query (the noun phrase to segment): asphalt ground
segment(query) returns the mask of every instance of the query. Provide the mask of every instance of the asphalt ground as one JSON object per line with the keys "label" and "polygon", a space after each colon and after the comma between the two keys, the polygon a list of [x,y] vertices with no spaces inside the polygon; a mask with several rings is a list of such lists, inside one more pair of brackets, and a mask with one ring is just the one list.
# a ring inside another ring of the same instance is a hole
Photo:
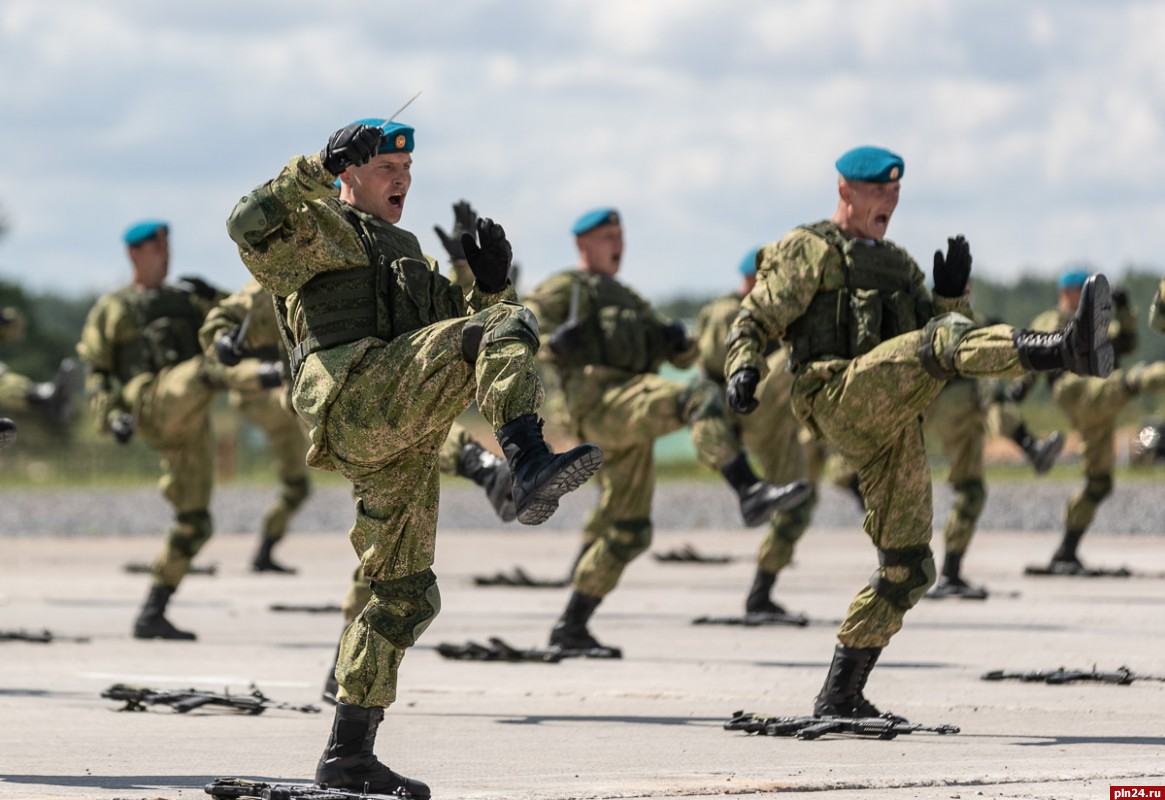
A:
{"label": "asphalt ground", "polygon": [[[778,585],[777,599],[814,620],[808,627],[694,626],[694,617],[737,613],[751,579],[760,531],[735,528],[735,522],[676,524],[672,510],[691,504],[692,488],[665,483],[655,501],[668,523],[598,611],[591,627],[600,640],[623,647],[624,659],[536,664],[444,660],[435,645],[499,636],[519,647],[542,646],[569,590],[477,587],[472,578],[518,567],[538,578],[561,578],[578,547],[571,530],[451,526],[440,534],[437,565],[444,609],[402,665],[399,699],[382,726],[376,752],[397,770],[430,783],[436,798],[639,798],[723,796],[892,800],[911,798],[1109,799],[1112,787],[1165,787],[1165,682],[1139,681],[1123,686],[982,681],[989,670],[1117,669],[1165,677],[1165,537],[1098,528],[1085,539],[1081,555],[1094,566],[1130,566],[1132,578],[1024,577],[1023,565],[1046,561],[1059,536],[1054,530],[982,529],[965,561],[965,575],[991,589],[990,599],[925,601],[912,611],[870,678],[867,696],[915,723],[958,725],[958,735],[915,733],[887,741],[831,735],[813,742],[724,731],[723,724],[736,709],[782,715],[808,713],[827,670],[840,617],[877,562],[851,508],[852,524],[811,528]],[[218,534],[197,561],[218,564],[216,576],[189,576],[171,606],[170,619],[200,634],[198,643],[142,642],[130,638],[132,620],[147,590],[148,577],[124,573],[125,563],[150,560],[160,543],[156,536],[68,535],[58,529],[0,538],[0,630],[29,629],[90,638],[87,643],[0,642],[0,798],[182,799],[206,797],[201,786],[220,775],[287,781],[310,780],[333,715],[272,710],[256,717],[216,710],[124,712],[100,693],[114,683],[247,692],[252,684],[277,701],[316,703],[341,625],[339,613],[273,613],[271,604],[338,604],[356,560],[341,530],[333,527],[292,533],[276,555],[301,569],[297,576],[253,575],[246,567],[255,542],[252,535]],[[662,563],[651,556],[688,546],[705,555],[732,557],[725,564]],[[96,519],[132,514],[114,493],[89,510]],[[561,512],[568,521],[580,517],[594,497],[580,492]],[[475,503],[472,487],[449,491],[448,507]],[[346,518],[351,504],[340,494],[327,512]],[[822,518],[848,497],[826,492]]]}

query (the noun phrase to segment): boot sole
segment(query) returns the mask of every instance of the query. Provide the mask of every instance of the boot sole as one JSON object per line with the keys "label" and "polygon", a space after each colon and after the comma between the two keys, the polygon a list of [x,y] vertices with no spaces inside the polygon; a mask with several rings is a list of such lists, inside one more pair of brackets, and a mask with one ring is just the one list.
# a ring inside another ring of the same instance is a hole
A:
{"label": "boot sole", "polygon": [[581,454],[578,458],[566,465],[545,484],[523,500],[517,508],[517,518],[520,523],[528,525],[535,525],[543,523],[555,513],[559,505],[559,499],[564,495],[578,488],[597,472],[602,465],[603,457],[602,451],[596,447],[592,447]]}
{"label": "boot sole", "polygon": [[791,510],[807,500],[813,492],[813,486],[806,481],[802,480],[795,482],[787,492],[769,504],[762,507],[759,512],[755,512],[744,520],[746,527],[756,527],[768,522],[773,513]]}
{"label": "boot sole", "polygon": [[1084,285],[1081,296],[1081,304],[1085,310],[1085,320],[1090,322],[1091,346],[1089,352],[1089,375],[1105,378],[1112,373],[1115,363],[1115,354],[1112,346],[1108,341],[1107,334],[1112,314],[1111,289],[1104,274],[1096,274],[1089,277]]}
{"label": "boot sole", "polygon": [[1039,460],[1033,462],[1033,467],[1037,475],[1043,475],[1050,470],[1055,463],[1062,451],[1065,443],[1064,437],[1057,432],[1054,432],[1048,436],[1047,449],[1040,454]]}

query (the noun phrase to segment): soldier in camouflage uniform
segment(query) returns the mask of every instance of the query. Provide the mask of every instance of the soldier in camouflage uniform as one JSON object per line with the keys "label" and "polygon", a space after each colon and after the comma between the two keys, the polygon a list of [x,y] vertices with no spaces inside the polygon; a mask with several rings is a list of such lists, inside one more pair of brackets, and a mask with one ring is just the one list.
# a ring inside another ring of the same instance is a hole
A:
{"label": "soldier in camouflage uniform", "polygon": [[[6,364],[0,361],[0,410],[8,412],[21,412],[32,410],[45,414],[55,425],[62,426],[67,425],[72,415],[73,376],[76,370],[76,363],[71,359],[65,359],[60,364],[57,374],[52,381],[37,382],[8,368]],[[24,336],[25,320],[23,315],[17,308],[8,307],[0,309],[0,345],[20,341]]]}
{"label": "soldier in camouflage uniform", "polygon": [[373,744],[386,707],[395,701],[400,661],[441,608],[433,570],[439,492],[438,453],[454,420],[474,401],[495,431],[510,467],[517,519],[538,525],[556,511],[560,497],[583,483],[601,465],[601,450],[589,444],[556,456],[546,447],[535,412],[542,397],[533,360],[539,343],[536,323],[529,312],[515,303],[507,277],[512,252],[501,226],[484,218],[462,242],[476,284],[468,297],[441,275],[412,234],[397,226],[411,182],[413,128],[381,119],[365,119],[336,130],[318,155],[295,157],[277,177],[252,191],[235,206],[226,226],[250,272],[277,300],[278,318],[289,344],[293,407],[310,428],[309,466],[342,473],[354,485],[356,521],[349,535],[372,591],[372,599],[344,634],[336,675],[340,689],[331,735],[316,770],[316,780],[331,787],[429,799],[426,784],[400,776],[376,758]]}
{"label": "soldier in camouflage uniform", "polygon": [[213,530],[209,507],[212,489],[215,448],[210,419],[210,405],[218,388],[208,371],[198,340],[198,328],[221,295],[199,279],[185,278],[187,289],[165,283],[169,264],[168,224],[150,220],[131,226],[123,236],[134,271],[131,284],[101,297],[89,312],[76,352],[88,367],[87,390],[98,427],[124,445],[136,434],[161,456],[160,488],[176,517],[163,549],[153,566],[153,583],[133,629],[135,638],[193,640],[195,634],[174,627],[164,616],[168,602]]}
{"label": "soldier in camouflage uniform", "polygon": [[[1052,373],[1047,377],[1052,383],[1052,397],[1082,440],[1082,465],[1086,481],[1084,487],[1070,498],[1065,509],[1063,537],[1049,564],[1049,570],[1058,574],[1087,574],[1078,557],[1077,549],[1100,504],[1112,492],[1113,483],[1115,423],[1120,412],[1139,394],[1165,391],[1165,362],[1139,362],[1130,367],[1117,369],[1106,377],[1089,377],[1070,374]],[[1040,314],[1032,323],[1032,330],[1052,330],[1076,313],[1088,275],[1084,271],[1072,270],[1063,274],[1058,282],[1058,308]],[[1133,351],[1136,345],[1136,315],[1124,291],[1113,290],[1114,318],[1108,332],[1118,358]],[[1026,377],[1023,385],[1030,386],[1035,380],[1035,375]]]}
{"label": "soldier in camouflage uniform", "polygon": [[[792,414],[789,399],[793,376],[786,367],[787,354],[777,345],[767,357],[770,372],[757,388],[760,404],[756,413],[744,416],[728,410],[728,417],[744,448],[760,465],[762,478],[774,484],[784,484],[809,477],[805,449],[800,440],[801,424]],[[756,573],[745,602],[746,614],[786,615],[787,611],[770,597],[780,572],[791,562],[796,543],[808,527],[817,501],[816,480],[811,478],[809,496],[799,505],[772,513],[758,552]],[[702,308],[696,318],[695,336],[699,350],[698,365],[703,376],[723,390],[727,382],[724,366],[727,355],[727,338],[742,301],[755,284],[757,248],[750,251],[740,263],[741,284],[738,291],[713,301]]]}
{"label": "soldier in camouflage uniform", "polygon": [[756,387],[770,369],[765,355],[770,339],[779,339],[788,347],[795,376],[792,391],[793,413],[857,469],[867,511],[863,525],[878,550],[880,566],[849,608],[823,689],[814,703],[816,715],[876,716],[879,712],[861,693],[879,654],[935,578],[930,546],[932,515],[930,472],[919,417],[948,381],[957,377],[981,378],[1019,376],[1026,370],[1066,369],[1103,375],[1112,369],[1112,350],[1105,337],[1111,305],[1104,276],[1093,276],[1076,318],[1053,334],[1032,333],[1001,325],[978,328],[971,322],[965,292],[971,264],[970,249],[962,237],[950,239],[947,254],[935,253],[933,297],[921,271],[905,251],[883,238],[896,204],[904,165],[900,157],[881,148],[863,147],[846,153],[837,161],[839,199],[833,218],[798,228],[761,250],[756,286],[745,300],[730,337],[727,398],[732,409],[745,414],[757,408]]}
{"label": "soldier in camouflage uniform", "polygon": [[539,319],[551,363],[558,371],[575,435],[602,445],[606,460],[599,476],[601,499],[585,523],[583,550],[574,568],[572,596],[551,634],[550,645],[568,650],[590,650],[602,647],[586,628],[600,601],[614,589],[625,567],[648,548],[653,534],[650,516],[654,484],[653,445],[655,439],[689,425],[700,462],[721,472],[738,495],[742,515],[749,526],[762,525],[774,511],[787,509],[805,500],[810,490],[805,483],[779,488],[756,477],[726,417],[722,393],[716,385],[699,377],[686,385],[664,379],[655,373],[665,360],[682,369],[693,365],[700,354],[696,342],[688,336],[682,323],[666,320],[644,299],[616,279],[623,252],[622,226],[617,211],[606,207],[584,214],[572,228],[581,259],[578,268],[564,271],[542,282],[524,301]]}
{"label": "soldier in camouflage uniform", "polygon": [[251,564],[253,571],[291,574],[296,571],[273,560],[272,550],[283,538],[291,518],[307,498],[309,487],[305,458],[309,444],[303,427],[283,398],[284,355],[271,295],[254,280],[223,300],[211,311],[199,332],[200,341],[208,360],[219,367],[217,373],[220,381],[229,391],[230,404],[265,434],[281,487],[279,497],[263,514],[259,546]]}

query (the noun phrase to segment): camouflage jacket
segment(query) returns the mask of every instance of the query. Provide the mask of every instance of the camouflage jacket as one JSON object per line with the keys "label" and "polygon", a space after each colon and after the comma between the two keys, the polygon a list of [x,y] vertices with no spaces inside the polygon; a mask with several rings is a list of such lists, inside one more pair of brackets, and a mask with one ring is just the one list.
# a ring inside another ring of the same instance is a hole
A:
{"label": "camouflage jacket", "polygon": [[726,384],[725,366],[728,354],[727,338],[730,334],[733,322],[740,311],[742,300],[740,295],[733,293],[710,302],[701,308],[696,317],[695,336],[699,351],[698,366],[705,377],[721,385]]}

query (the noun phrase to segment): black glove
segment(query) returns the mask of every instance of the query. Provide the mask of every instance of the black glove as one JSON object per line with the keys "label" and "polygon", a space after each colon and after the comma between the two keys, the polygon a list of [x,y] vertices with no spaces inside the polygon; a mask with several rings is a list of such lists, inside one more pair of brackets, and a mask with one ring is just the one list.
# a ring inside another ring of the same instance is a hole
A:
{"label": "black glove", "polygon": [[500,292],[506,288],[512,256],[512,248],[501,225],[488,218],[481,218],[476,221],[477,238],[481,243],[480,248],[471,232],[462,233],[461,244],[467,261],[474,275],[479,290],[488,294]]}
{"label": "black glove", "polygon": [[452,232],[447,234],[439,225],[434,225],[434,230],[440,239],[451,260],[463,260],[467,257],[461,241],[462,235],[467,233],[472,234],[476,227],[477,214],[468,201],[462,200],[453,205],[454,221]]}
{"label": "black glove", "polygon": [[691,346],[691,341],[688,336],[685,326],[681,321],[674,321],[663,327],[662,334],[672,354],[684,352]]}
{"label": "black glove", "polygon": [[953,238],[948,238],[948,248],[945,261],[941,251],[935,251],[933,275],[936,294],[949,298],[956,298],[964,296],[971,269],[972,259],[968,243],[961,234]]}
{"label": "black glove", "polygon": [[734,411],[740,414],[749,414],[757,408],[758,402],[755,398],[755,392],[760,379],[759,371],[755,368],[749,367],[743,367],[732,374],[728,382],[726,395],[729,407]]}
{"label": "black glove", "polygon": [[1120,288],[1115,288],[1111,290],[1111,299],[1114,310],[1127,310],[1129,307],[1129,296],[1127,290]]}
{"label": "black glove", "polygon": [[133,435],[135,427],[135,418],[132,414],[126,413],[122,413],[115,418],[110,424],[110,428],[117,442],[121,444],[125,444],[129,442]]}
{"label": "black glove", "polygon": [[557,328],[547,341],[550,350],[558,357],[567,360],[585,344],[586,336],[586,328],[578,322],[569,322]]}
{"label": "black glove", "polygon": [[208,300],[216,300],[222,293],[217,289],[198,276],[187,275],[185,276],[179,276],[178,281],[184,290],[200,298]]}
{"label": "black glove", "polygon": [[275,362],[265,361],[260,363],[257,372],[258,380],[261,387],[267,389],[281,386],[283,382],[283,366],[281,362]]}
{"label": "black glove", "polygon": [[232,367],[238,365],[243,357],[243,343],[237,337],[241,328],[237,327],[222,333],[216,340],[214,346],[216,358],[223,366]]}
{"label": "black glove", "polygon": [[351,166],[359,166],[368,162],[378,151],[383,141],[384,133],[380,127],[354,123],[333,133],[320,155],[324,167],[332,174],[338,176]]}

